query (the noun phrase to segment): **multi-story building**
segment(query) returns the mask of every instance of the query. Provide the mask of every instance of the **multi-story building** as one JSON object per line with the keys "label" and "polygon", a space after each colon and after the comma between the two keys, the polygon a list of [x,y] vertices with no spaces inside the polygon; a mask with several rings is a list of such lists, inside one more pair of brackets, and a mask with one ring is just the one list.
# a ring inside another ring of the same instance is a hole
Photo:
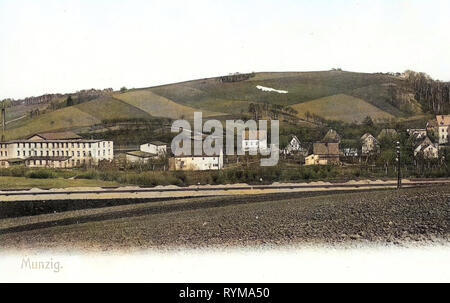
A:
{"label": "multi-story building", "polygon": [[74,167],[82,165],[96,165],[102,160],[113,160],[113,142],[111,141],[84,139],[72,132],[62,132],[58,133],[44,133],[36,134],[26,139],[4,142],[0,142],[0,167],[6,167],[17,164],[23,164],[30,167],[53,167],[57,168]]}
{"label": "multi-story building", "polygon": [[437,115],[436,118],[438,126],[439,145],[443,145],[448,144],[449,140],[448,135],[449,137],[450,119],[450,115]]}

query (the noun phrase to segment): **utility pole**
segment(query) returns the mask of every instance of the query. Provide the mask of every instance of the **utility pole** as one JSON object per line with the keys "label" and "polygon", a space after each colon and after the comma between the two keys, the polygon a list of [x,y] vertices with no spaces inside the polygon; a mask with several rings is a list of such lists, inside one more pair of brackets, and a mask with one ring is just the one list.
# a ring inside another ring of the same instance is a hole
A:
{"label": "utility pole", "polygon": [[401,162],[400,143],[398,140],[396,143],[397,159],[396,157],[397,163],[397,189],[400,189],[401,187]]}
{"label": "utility pole", "polygon": [[4,103],[3,106],[1,109],[2,125],[2,134],[0,142],[1,140],[1,142],[5,141],[5,135],[6,119],[6,110],[4,106]]}

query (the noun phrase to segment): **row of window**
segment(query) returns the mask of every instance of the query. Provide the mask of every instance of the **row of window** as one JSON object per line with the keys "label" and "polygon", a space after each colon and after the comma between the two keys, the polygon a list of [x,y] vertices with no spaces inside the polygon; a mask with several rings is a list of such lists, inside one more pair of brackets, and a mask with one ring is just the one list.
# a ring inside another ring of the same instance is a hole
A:
{"label": "row of window", "polygon": [[[48,142],[50,143],[44,142],[26,142],[28,143],[22,142],[24,143],[16,143],[18,148],[22,148],[20,147],[27,148],[70,148],[68,147],[76,148],[74,147],[80,148],[84,148],[88,147],[91,148],[96,143],[74,142]],[[110,147],[110,143],[106,144],[108,142],[103,142],[103,148]],[[0,144],[0,148],[7,148],[7,144]],[[101,142],[97,142],[97,147],[101,148]]]}
{"label": "row of window", "polygon": [[[65,151],[53,151],[50,153],[51,152],[47,150],[45,154],[44,151],[40,151],[40,153],[38,153],[38,151],[31,152],[33,151],[28,151],[28,156],[75,156],[75,151],[72,151],[70,154],[69,151],[63,152]],[[17,156],[27,156],[26,152],[24,149],[22,152],[18,150],[17,152]],[[88,152],[84,151],[82,153],[83,157],[87,156],[91,157],[92,155],[91,151]],[[110,155],[111,155],[111,150],[103,150],[103,156]],[[81,152],[79,151],[78,150],[76,154],[78,158],[79,157],[81,156]],[[97,156],[101,156],[101,152],[102,151],[98,150]],[[5,156],[7,156],[7,152],[5,152]]]}
{"label": "row of window", "polygon": [[91,161],[87,162],[84,160],[73,160],[73,158],[70,162],[66,160],[67,161],[63,161],[45,160],[30,160],[28,161],[28,165],[36,166],[41,166],[46,165],[53,166],[54,163],[62,162],[63,166],[66,167],[71,161],[72,166],[89,163],[92,163],[90,162]]}

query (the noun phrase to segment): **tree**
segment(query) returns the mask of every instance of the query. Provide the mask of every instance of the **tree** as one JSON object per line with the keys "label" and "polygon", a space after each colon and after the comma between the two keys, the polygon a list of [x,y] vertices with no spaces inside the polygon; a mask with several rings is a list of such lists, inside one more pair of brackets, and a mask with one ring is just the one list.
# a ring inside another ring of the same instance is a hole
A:
{"label": "tree", "polygon": [[365,116],[367,117],[363,120],[363,124],[367,126],[372,127],[374,124],[372,118],[369,116]]}
{"label": "tree", "polygon": [[66,101],[66,106],[73,106],[74,105],[73,100],[71,96],[69,96]]}
{"label": "tree", "polygon": [[125,86],[121,88],[120,91],[122,93],[126,92],[127,90],[127,89]]}

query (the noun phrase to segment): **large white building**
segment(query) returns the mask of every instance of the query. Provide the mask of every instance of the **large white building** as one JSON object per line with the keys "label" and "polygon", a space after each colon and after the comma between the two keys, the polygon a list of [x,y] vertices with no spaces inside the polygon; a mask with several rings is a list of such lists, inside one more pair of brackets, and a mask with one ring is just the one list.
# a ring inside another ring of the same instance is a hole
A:
{"label": "large white building", "polygon": [[36,134],[24,140],[16,140],[5,142],[0,142],[0,167],[7,167],[17,164],[23,164],[30,167],[52,167],[59,168],[74,167],[82,165],[96,165],[102,160],[113,160],[113,141],[93,140],[84,139],[72,132],[61,132],[59,133],[44,133]]}
{"label": "large white building", "polygon": [[450,115],[437,115],[436,118],[438,126],[438,128],[439,144],[442,145],[447,144],[449,141],[449,137],[450,119]]}

